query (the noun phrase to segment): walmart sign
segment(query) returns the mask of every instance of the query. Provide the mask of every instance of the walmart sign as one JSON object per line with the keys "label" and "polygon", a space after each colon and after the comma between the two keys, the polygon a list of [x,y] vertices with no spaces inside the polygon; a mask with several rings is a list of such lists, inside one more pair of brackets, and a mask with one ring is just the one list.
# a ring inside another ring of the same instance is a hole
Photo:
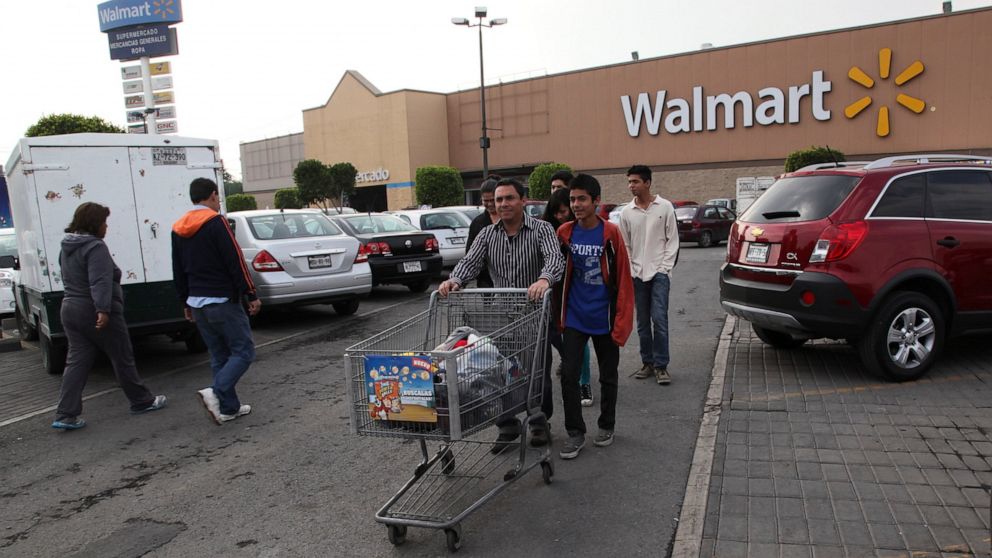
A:
{"label": "walmart sign", "polygon": [[98,5],[98,11],[101,31],[106,32],[118,28],[150,24],[167,24],[178,23],[182,21],[182,13],[180,0],[112,0]]}

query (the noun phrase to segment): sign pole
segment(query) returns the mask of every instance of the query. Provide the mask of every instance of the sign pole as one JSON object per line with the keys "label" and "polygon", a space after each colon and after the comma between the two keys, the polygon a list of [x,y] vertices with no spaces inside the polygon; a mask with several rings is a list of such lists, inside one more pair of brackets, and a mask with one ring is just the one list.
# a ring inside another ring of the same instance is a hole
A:
{"label": "sign pole", "polygon": [[150,60],[149,57],[141,57],[140,60],[142,75],[145,121],[146,134],[157,134],[156,116],[154,108],[154,95],[152,90]]}

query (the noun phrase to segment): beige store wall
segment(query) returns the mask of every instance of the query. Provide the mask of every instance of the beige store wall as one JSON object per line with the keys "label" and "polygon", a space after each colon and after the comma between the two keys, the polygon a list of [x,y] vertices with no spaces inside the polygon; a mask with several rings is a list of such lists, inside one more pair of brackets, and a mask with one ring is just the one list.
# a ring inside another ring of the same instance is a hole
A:
{"label": "beige store wall", "polygon": [[[693,169],[661,170],[652,169],[652,192],[670,200],[690,200],[702,203],[715,198],[736,198],[736,179],[742,177],[775,176],[782,174],[783,164]],[[602,202],[618,204],[630,201],[631,196],[627,186],[626,169],[612,171],[591,172],[599,181],[602,188]]]}
{"label": "beige store wall", "polygon": [[[448,164],[448,148],[445,101],[444,94],[407,90],[383,94],[357,72],[347,71],[325,105],[304,111],[304,138],[306,157],[318,159],[327,163],[350,161],[361,173],[381,169],[389,170],[389,178],[384,181],[361,183],[357,187],[414,182],[416,168],[428,164]],[[387,187],[388,208],[395,209],[413,204],[413,189],[409,187]]]}
{"label": "beige store wall", "polygon": [[[992,8],[903,22],[711,50],[517,82],[488,88],[489,125],[496,129],[489,158],[493,167],[561,160],[578,169],[617,168],[635,161],[655,166],[782,159],[794,149],[827,144],[846,153],[891,153],[980,149],[992,146],[992,76],[983,63],[992,49]],[[822,70],[832,89],[824,97],[824,108],[831,111],[831,121],[814,120],[809,95],[801,100],[800,123],[744,127],[738,104],[735,129],[723,129],[723,109],[718,110],[718,130],[671,134],[664,131],[664,117],[659,135],[651,136],[642,122],[640,137],[629,136],[620,99],[627,94],[635,105],[638,93],[647,92],[654,108],[657,90],[667,90],[667,102],[676,97],[692,101],[694,86],[703,86],[703,96],[748,91],[758,106],[760,89],[773,86],[788,93],[789,86],[810,83],[814,70]],[[452,165],[465,170],[478,168],[478,93],[471,90],[448,95],[448,126]],[[891,134],[880,138],[875,133],[877,111],[881,105],[889,106]],[[925,65],[924,72],[899,87],[894,78],[917,59]],[[923,114],[915,114],[895,102],[898,94],[910,95],[926,102]],[[852,120],[844,116],[844,107],[869,94],[873,104]],[[869,90],[848,78],[848,71],[855,65],[875,79]],[[892,49],[891,73],[888,79],[880,79],[879,49]]]}

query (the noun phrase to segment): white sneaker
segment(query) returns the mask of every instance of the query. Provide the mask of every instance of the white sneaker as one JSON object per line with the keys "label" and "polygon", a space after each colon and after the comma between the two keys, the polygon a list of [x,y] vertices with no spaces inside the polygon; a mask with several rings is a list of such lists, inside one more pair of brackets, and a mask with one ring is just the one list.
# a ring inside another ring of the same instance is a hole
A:
{"label": "white sneaker", "polygon": [[219,404],[219,400],[216,396],[211,386],[200,390],[197,392],[205,409],[206,409],[212,420],[218,425],[222,424],[221,414]]}
{"label": "white sneaker", "polygon": [[225,414],[220,414],[218,419],[222,422],[226,422],[234,420],[240,417],[251,413],[251,406],[246,404],[240,407],[237,413],[229,415]]}

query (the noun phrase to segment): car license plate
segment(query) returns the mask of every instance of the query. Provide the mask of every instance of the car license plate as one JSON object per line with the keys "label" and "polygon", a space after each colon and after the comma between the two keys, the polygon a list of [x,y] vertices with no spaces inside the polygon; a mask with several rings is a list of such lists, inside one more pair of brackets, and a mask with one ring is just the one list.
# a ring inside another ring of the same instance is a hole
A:
{"label": "car license plate", "polygon": [[403,262],[403,272],[418,272],[422,271],[421,261],[412,261],[410,262]]}
{"label": "car license plate", "polygon": [[768,244],[759,244],[754,243],[750,244],[745,258],[748,263],[766,263],[768,258],[769,246]]}
{"label": "car license plate", "polygon": [[308,262],[310,269],[323,268],[331,267],[332,263],[331,256],[327,255],[320,255],[316,256],[308,256]]}
{"label": "car license plate", "polygon": [[453,245],[461,245],[465,244],[466,238],[467,237],[462,237],[458,236],[460,237],[451,237],[449,238],[449,242]]}

